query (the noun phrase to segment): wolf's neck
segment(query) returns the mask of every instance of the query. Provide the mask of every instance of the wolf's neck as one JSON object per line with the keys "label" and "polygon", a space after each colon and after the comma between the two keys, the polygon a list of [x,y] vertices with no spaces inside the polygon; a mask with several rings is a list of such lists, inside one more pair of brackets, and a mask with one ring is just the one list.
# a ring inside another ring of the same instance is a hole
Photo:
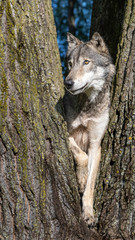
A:
{"label": "wolf's neck", "polygon": [[103,85],[105,88],[106,83],[105,85],[105,79],[102,78],[97,80],[96,78],[96,82],[94,79],[93,84],[93,88],[89,88],[86,92],[86,94],[88,98],[91,103],[96,101],[96,100],[98,96],[103,90]]}
{"label": "wolf's neck", "polygon": [[85,92],[87,96],[90,103],[94,103],[99,93],[99,91],[97,90],[91,89],[89,89]]}
{"label": "wolf's neck", "polygon": [[95,89],[96,90],[89,89],[89,92],[88,90],[86,94],[87,96],[87,100],[86,100],[83,108],[83,112],[91,112],[91,113],[95,111],[95,110],[97,111],[103,109],[101,108],[107,109],[110,104],[110,88],[109,84],[105,83],[104,84],[101,90],[97,89],[99,90]]}

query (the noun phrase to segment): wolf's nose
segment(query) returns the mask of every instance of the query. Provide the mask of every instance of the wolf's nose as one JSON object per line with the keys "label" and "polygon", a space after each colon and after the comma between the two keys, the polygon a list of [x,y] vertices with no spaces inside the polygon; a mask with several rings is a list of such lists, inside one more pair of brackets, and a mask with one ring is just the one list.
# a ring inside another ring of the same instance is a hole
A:
{"label": "wolf's nose", "polygon": [[73,83],[72,79],[68,79],[70,80],[65,80],[65,84],[67,88],[69,88],[73,86],[74,82]]}

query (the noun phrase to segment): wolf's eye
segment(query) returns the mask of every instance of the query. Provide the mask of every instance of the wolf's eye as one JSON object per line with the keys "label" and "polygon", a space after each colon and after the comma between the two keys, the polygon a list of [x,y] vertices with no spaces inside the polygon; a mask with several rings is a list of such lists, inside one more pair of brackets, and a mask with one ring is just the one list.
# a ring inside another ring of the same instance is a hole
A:
{"label": "wolf's eye", "polygon": [[88,65],[90,61],[89,60],[85,60],[84,63],[86,65]]}
{"label": "wolf's eye", "polygon": [[71,69],[72,66],[72,62],[70,61],[69,60],[68,64]]}

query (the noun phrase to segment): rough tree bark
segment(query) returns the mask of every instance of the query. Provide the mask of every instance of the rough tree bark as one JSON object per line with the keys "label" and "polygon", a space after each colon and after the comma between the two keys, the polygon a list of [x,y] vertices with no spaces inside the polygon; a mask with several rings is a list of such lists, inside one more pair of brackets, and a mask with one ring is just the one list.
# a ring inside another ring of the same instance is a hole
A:
{"label": "rough tree bark", "polygon": [[135,141],[134,137],[135,132],[134,126],[135,94],[134,90],[135,84],[135,4],[134,0],[128,0],[114,1],[107,0],[103,1],[95,0],[93,8],[92,24],[91,35],[94,31],[98,31],[104,38],[108,45],[113,58],[116,59],[116,76],[113,83],[112,92],[112,104],[110,116],[110,124],[102,145],[102,161],[100,167],[99,174],[96,186],[95,201],[95,209],[98,219],[98,230],[100,234],[102,234],[104,240],[119,239],[129,240],[134,239],[135,235],[135,169],[134,161],[135,159]]}
{"label": "rough tree bark", "polygon": [[68,138],[66,126],[62,116],[62,99],[64,91],[60,62],[56,38],[56,34],[50,0],[0,0],[0,82],[1,86],[0,91],[0,183],[0,240],[36,240],[65,239],[69,240],[86,239],[99,239],[97,234],[92,231],[89,231],[81,218],[80,202],[74,169],[73,159],[68,148]]}

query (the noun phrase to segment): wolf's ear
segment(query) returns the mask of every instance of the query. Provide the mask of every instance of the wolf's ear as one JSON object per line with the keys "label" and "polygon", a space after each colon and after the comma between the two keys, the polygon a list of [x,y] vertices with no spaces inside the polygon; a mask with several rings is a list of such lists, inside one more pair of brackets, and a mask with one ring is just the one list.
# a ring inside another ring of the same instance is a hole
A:
{"label": "wolf's ear", "polygon": [[68,47],[68,55],[72,50],[74,48],[82,42],[70,33],[68,32],[67,31],[67,35]]}
{"label": "wolf's ear", "polygon": [[107,47],[103,39],[100,35],[99,33],[95,32],[92,37],[90,41],[91,44],[101,52],[108,54],[109,54],[108,48]]}

